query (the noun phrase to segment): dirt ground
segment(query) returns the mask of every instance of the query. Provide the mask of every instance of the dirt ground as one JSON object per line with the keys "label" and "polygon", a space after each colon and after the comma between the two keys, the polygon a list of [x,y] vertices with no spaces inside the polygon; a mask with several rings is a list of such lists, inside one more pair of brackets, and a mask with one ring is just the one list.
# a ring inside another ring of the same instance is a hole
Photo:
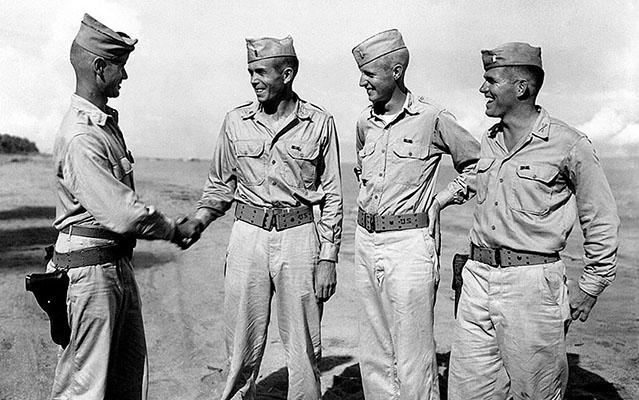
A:
{"label": "dirt ground", "polygon": [[[222,276],[223,260],[232,219],[228,216],[212,224],[196,245],[184,252],[167,243],[142,241],[137,247],[134,257],[137,279],[141,290],[150,362],[150,399],[212,399],[219,395],[223,385],[225,354],[222,317],[223,287]],[[48,319],[24,287],[24,275],[44,269],[43,247],[53,242],[57,233],[50,227],[55,213],[52,173],[48,156],[0,156],[0,400],[38,400],[47,398],[56,364],[57,347],[49,340]],[[570,367],[569,399],[639,399],[639,314],[637,261],[639,257],[638,177],[627,174],[637,160],[623,159],[606,159],[604,164],[619,207],[622,223],[618,278],[599,300],[588,323],[573,323],[567,338]],[[344,238],[338,266],[338,286],[336,295],[327,303],[322,324],[323,358],[321,365],[323,399],[363,399],[357,361],[357,322],[358,302],[354,291],[353,246],[356,211],[355,186],[350,167],[344,165],[345,213]],[[172,216],[192,211],[199,196],[209,161],[190,161],[141,159],[135,164],[138,190],[144,200]],[[450,264],[454,253],[465,251],[473,207],[472,203],[445,211],[443,217],[443,245],[441,281],[436,308],[436,334],[441,387],[445,388],[451,334],[454,322]],[[274,314],[258,384],[259,399],[285,399],[287,376]],[[581,236],[576,232],[562,255],[568,266],[569,279],[577,279],[581,266]],[[445,182],[451,175],[451,168],[444,168],[440,181]]]}

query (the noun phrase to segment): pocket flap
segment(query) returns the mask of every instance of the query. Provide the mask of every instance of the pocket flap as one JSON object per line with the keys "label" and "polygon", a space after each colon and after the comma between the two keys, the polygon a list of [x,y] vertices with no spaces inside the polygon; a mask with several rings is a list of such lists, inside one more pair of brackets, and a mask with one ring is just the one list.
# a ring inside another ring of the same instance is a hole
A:
{"label": "pocket flap", "polygon": [[319,153],[319,143],[291,142],[286,142],[286,148],[288,153],[292,158],[299,159],[308,160],[312,160],[316,159]]}
{"label": "pocket flap", "polygon": [[550,183],[558,174],[558,169],[552,166],[544,165],[527,164],[525,165],[519,165],[517,169],[517,175],[521,178],[533,180],[545,183],[546,184]]}
{"label": "pocket flap", "polygon": [[480,172],[484,172],[488,170],[493,164],[496,160],[493,158],[481,158],[478,160],[477,167],[477,171]]}
{"label": "pocket flap", "polygon": [[362,157],[366,157],[370,155],[374,152],[375,148],[375,142],[371,142],[373,143],[366,143],[364,147],[360,150],[359,151],[359,156]]}
{"label": "pocket flap", "polygon": [[241,157],[258,157],[262,154],[264,147],[264,141],[246,140],[242,140],[234,142],[236,156]]}
{"label": "pocket flap", "polygon": [[409,143],[398,143],[393,146],[393,150],[395,154],[399,157],[404,158],[426,159],[428,155],[428,147]]}

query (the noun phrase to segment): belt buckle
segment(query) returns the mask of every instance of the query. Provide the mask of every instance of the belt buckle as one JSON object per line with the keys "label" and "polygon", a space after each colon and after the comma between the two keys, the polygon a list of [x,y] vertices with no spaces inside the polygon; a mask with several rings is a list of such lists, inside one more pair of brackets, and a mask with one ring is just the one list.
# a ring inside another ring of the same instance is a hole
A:
{"label": "belt buckle", "polygon": [[376,225],[375,220],[375,214],[366,214],[366,220],[367,230],[370,234],[371,233],[375,232]]}
{"label": "belt buckle", "polygon": [[496,266],[501,266],[501,261],[502,263],[501,256],[501,249],[498,248],[493,250],[493,256],[494,262]]}
{"label": "belt buckle", "polygon": [[264,212],[264,219],[262,223],[262,228],[268,231],[272,230],[275,224],[275,214],[272,209],[266,208]]}

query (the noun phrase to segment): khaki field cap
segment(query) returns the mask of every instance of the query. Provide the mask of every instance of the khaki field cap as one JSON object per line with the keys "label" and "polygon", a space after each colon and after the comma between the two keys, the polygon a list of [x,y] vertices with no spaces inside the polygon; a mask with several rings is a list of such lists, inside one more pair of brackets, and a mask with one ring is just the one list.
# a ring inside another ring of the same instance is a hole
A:
{"label": "khaki field cap", "polygon": [[398,50],[406,48],[401,33],[395,29],[384,31],[370,37],[353,48],[352,52],[359,68],[383,56]]}
{"label": "khaki field cap", "polygon": [[512,42],[503,44],[492,50],[481,50],[483,64],[486,71],[493,68],[499,67],[525,65],[536,66],[542,69],[541,48],[531,46],[530,44],[518,42]]}
{"label": "khaki field cap", "polygon": [[107,59],[116,59],[125,56],[134,50],[134,46],[138,40],[132,39],[126,34],[122,32],[115,32],[92,17],[88,14],[85,14],[79,30],[74,40],[79,46],[92,53]]}
{"label": "khaki field cap", "polygon": [[293,57],[297,58],[293,45],[293,40],[291,36],[288,36],[282,39],[279,39],[267,37],[252,39],[246,39],[247,53],[247,62],[250,63],[264,59],[282,57]]}

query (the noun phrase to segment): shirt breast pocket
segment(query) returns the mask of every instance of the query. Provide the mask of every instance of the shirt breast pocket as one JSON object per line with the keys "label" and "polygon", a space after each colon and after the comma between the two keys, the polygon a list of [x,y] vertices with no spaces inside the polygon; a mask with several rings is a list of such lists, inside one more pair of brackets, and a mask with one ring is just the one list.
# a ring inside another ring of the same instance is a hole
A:
{"label": "shirt breast pocket", "polygon": [[258,140],[239,140],[234,143],[235,154],[238,164],[238,177],[241,182],[246,185],[259,185],[263,183],[265,179],[266,169],[266,161],[263,156],[264,152],[264,141]]}
{"label": "shirt breast pocket", "polygon": [[387,179],[391,179],[393,182],[406,185],[416,186],[420,184],[425,168],[425,161],[428,157],[429,153],[429,148],[418,144],[408,143],[397,143],[392,148],[395,158],[392,171],[387,171]]}
{"label": "shirt breast pocket", "polygon": [[286,142],[285,145],[288,158],[285,162],[284,179],[286,183],[294,187],[314,188],[317,180],[316,171],[320,147],[318,143],[300,142]]}
{"label": "shirt breast pocket", "polygon": [[375,152],[376,142],[366,143],[362,149],[360,149],[358,153],[362,163],[362,170],[361,179],[365,182],[371,179],[373,172],[374,167],[373,158],[373,153]]}
{"label": "shirt breast pocket", "polygon": [[476,176],[477,184],[477,203],[482,204],[485,200],[487,196],[489,183],[489,170],[496,160],[493,158],[479,158],[477,165],[477,172]]}
{"label": "shirt breast pocket", "polygon": [[542,215],[548,212],[550,208],[553,189],[553,184],[559,172],[558,168],[550,165],[532,164],[527,164],[523,165],[517,165],[511,189],[508,198],[509,207],[514,210],[537,215]]}

